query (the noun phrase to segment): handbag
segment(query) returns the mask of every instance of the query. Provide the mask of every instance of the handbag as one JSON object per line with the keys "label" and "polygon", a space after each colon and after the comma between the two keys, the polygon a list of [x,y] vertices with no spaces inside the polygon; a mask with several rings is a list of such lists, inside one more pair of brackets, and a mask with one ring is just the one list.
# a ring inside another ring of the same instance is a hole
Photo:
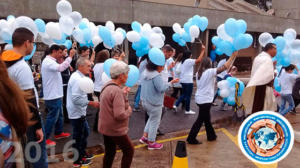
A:
{"label": "handbag", "polygon": [[173,109],[174,104],[176,100],[176,99],[170,96],[167,96],[165,93],[164,98],[164,102],[163,103],[164,107],[166,107],[172,109]]}

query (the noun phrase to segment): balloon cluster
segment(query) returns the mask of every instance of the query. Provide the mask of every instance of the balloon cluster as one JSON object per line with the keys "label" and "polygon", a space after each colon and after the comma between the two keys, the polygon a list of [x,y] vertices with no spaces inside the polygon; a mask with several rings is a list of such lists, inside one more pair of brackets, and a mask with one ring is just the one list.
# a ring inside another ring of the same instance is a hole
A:
{"label": "balloon cluster", "polygon": [[200,17],[199,15],[195,15],[186,22],[183,26],[183,29],[179,23],[174,23],[172,27],[174,32],[175,32],[172,37],[173,40],[181,46],[185,46],[187,42],[194,42],[196,38],[198,38],[201,29],[202,32],[205,31],[208,25],[208,19],[205,17]]}
{"label": "balloon cluster", "polygon": [[259,42],[263,47],[268,43],[273,43],[276,45],[277,49],[277,54],[273,59],[273,61],[277,61],[277,66],[281,66],[286,67],[290,65],[291,64],[298,64],[300,61],[300,40],[296,39],[297,33],[294,29],[288,28],[290,29],[285,30],[283,36],[277,36],[274,40],[271,34],[266,32],[261,34],[259,37]]}
{"label": "balloon cluster", "polygon": [[234,106],[236,103],[235,96],[236,90],[236,86],[235,88],[236,83],[239,83],[238,95],[236,96],[241,97],[244,90],[245,86],[243,82],[238,79],[234,77],[229,77],[225,80],[223,80],[217,83],[218,88],[220,89],[219,94],[222,98],[223,96],[223,101],[229,105]]}
{"label": "balloon cluster", "polygon": [[151,48],[162,48],[164,45],[165,40],[165,36],[163,33],[162,29],[159,27],[154,27],[152,28],[150,24],[146,23],[142,25],[139,22],[135,21],[131,23],[131,25],[132,31],[127,32],[126,36],[128,40],[128,41],[132,42],[132,47],[136,52],[136,56],[141,57],[149,53],[149,52]]}
{"label": "balloon cluster", "polygon": [[[128,78],[125,84],[128,87],[133,87],[137,82],[139,78],[140,73],[138,68],[134,65],[129,65],[129,69],[130,69],[128,73]],[[109,59],[108,59],[104,62],[103,67],[105,73],[108,78],[112,78],[110,76],[110,70],[111,66],[118,60],[116,60],[112,58],[111,58]]]}
{"label": "balloon cluster", "polygon": [[105,25],[106,26],[98,26],[98,35],[95,34],[93,37],[93,42],[95,46],[103,41],[103,45],[107,48],[110,49],[117,45],[121,45],[126,37],[126,31],[122,28],[118,27],[120,28],[115,29],[115,26],[113,22],[111,21],[107,21]]}
{"label": "balloon cluster", "polygon": [[217,29],[217,35],[219,36],[215,36],[212,38],[212,42],[216,47],[216,53],[219,55],[226,54],[227,56],[231,56],[233,52],[242,49],[248,48],[253,43],[253,39],[252,35],[246,33],[247,28],[247,24],[244,20],[240,19],[241,20],[235,20],[234,18],[230,18],[226,20],[224,24],[219,25]]}

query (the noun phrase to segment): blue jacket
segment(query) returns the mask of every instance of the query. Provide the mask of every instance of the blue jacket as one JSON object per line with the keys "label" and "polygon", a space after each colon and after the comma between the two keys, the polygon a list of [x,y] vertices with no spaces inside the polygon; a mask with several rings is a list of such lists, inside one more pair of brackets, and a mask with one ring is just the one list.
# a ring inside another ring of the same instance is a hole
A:
{"label": "blue jacket", "polygon": [[164,83],[162,79],[161,74],[156,71],[153,71],[151,72],[146,69],[145,69],[142,75],[141,88],[141,99],[142,101],[146,101],[152,105],[154,106],[158,106],[163,105],[165,91],[169,88],[170,84],[171,83]]}

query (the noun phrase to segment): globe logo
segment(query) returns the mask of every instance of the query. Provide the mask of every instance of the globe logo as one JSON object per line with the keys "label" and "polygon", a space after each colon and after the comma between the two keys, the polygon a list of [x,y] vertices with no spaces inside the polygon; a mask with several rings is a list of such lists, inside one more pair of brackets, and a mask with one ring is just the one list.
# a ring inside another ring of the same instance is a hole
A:
{"label": "globe logo", "polygon": [[266,127],[260,129],[255,133],[254,134],[255,142],[258,147],[262,149],[267,150],[271,149],[275,146],[276,146],[278,138],[277,139],[277,134],[273,129]]}

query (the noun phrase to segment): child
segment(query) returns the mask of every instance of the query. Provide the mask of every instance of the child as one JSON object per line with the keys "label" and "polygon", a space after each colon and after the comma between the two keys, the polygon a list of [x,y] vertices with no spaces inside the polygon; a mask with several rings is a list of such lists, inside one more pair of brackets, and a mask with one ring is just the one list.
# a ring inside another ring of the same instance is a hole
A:
{"label": "child", "polygon": [[197,120],[195,122],[192,127],[188,136],[187,141],[190,144],[202,144],[196,138],[197,135],[204,121],[207,135],[207,139],[208,141],[212,141],[216,140],[217,137],[211,123],[210,118],[210,110],[214,97],[214,87],[215,85],[216,75],[226,70],[234,61],[237,55],[237,52],[235,52],[224,65],[218,68],[212,68],[212,63],[210,59],[206,57],[203,59],[201,63],[198,71],[196,75],[197,90],[195,96],[195,100],[199,108],[199,112]]}
{"label": "child", "polygon": [[[296,67],[298,66],[290,65],[289,66],[284,68],[281,74],[279,79],[279,83],[281,87],[281,102],[280,111],[279,109],[280,114],[285,115],[292,110],[295,106],[292,94],[293,87],[295,83],[297,78],[300,77],[299,73],[299,69]],[[289,103],[289,107],[287,108],[285,108],[286,104],[287,101]],[[294,69],[296,69],[297,73],[298,74],[293,74]]]}

